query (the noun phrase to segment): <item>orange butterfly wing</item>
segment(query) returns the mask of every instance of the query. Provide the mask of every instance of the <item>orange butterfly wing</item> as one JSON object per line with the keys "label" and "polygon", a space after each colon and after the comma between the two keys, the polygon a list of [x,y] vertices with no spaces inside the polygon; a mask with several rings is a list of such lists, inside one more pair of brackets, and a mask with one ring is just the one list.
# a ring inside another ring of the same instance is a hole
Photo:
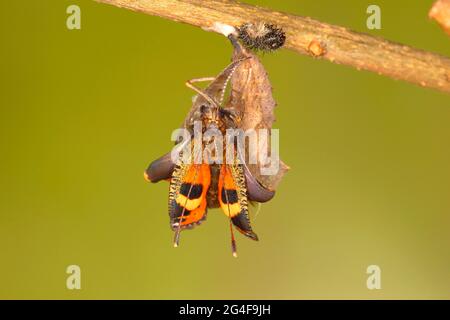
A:
{"label": "orange butterfly wing", "polygon": [[258,240],[257,236],[253,231],[249,219],[247,199],[247,193],[244,173],[242,165],[237,164],[233,165],[221,165],[218,187],[218,192],[219,204],[224,212],[231,220],[234,226],[244,235],[254,240]]}
{"label": "orange butterfly wing", "polygon": [[210,167],[206,164],[180,164],[175,167],[170,183],[169,198],[169,209],[170,223],[172,230],[176,231],[178,230],[189,229],[199,224],[206,219],[207,205],[206,197],[211,181]]}

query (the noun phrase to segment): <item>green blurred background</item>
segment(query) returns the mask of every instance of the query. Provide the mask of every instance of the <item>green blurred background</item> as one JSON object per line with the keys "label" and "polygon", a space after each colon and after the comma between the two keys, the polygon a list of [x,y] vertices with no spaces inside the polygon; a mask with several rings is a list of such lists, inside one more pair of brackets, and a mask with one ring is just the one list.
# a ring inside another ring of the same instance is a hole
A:
{"label": "green blurred background", "polygon": [[[278,106],[276,127],[280,129],[282,157],[291,167],[272,202],[264,204],[253,225],[261,240],[255,243],[238,235],[238,259],[231,258],[227,219],[218,209],[210,210],[206,224],[182,234],[181,247],[173,249],[167,211],[168,183],[148,184],[141,175],[149,162],[171,149],[170,135],[187,113],[193,93],[183,85],[186,79],[216,75],[229,62],[231,49],[224,37],[200,29],[90,1],[0,1],[1,54],[0,178],[0,298],[123,299],[307,299],[450,298],[450,99],[448,95],[285,51],[261,56],[271,78]],[[294,0],[290,1],[246,1],[366,32],[366,6],[376,3],[382,8],[382,29],[369,33],[450,56],[450,41],[444,32],[426,16],[433,1],[387,0],[368,1]],[[74,264],[82,267],[82,290],[66,290],[66,266]],[[375,263],[382,268],[382,290],[366,289],[366,267]],[[82,14],[81,30],[66,29],[66,7],[71,4],[80,5]]]}

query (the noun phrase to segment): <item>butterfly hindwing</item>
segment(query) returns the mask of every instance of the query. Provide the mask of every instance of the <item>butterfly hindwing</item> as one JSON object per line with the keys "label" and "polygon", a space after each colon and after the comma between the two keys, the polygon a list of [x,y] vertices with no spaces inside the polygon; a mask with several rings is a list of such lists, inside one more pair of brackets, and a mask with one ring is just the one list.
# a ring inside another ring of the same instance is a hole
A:
{"label": "butterfly hindwing", "polygon": [[[205,164],[180,164],[175,167],[170,183],[169,196],[169,212],[171,229],[176,230],[189,229],[199,224],[206,219],[206,214],[207,210],[206,205],[206,195],[211,181],[211,177],[209,165]],[[181,227],[179,224],[181,221]]]}
{"label": "butterfly hindwing", "polygon": [[224,163],[221,167],[218,186],[219,203],[222,209],[227,216],[230,217],[233,224],[242,234],[254,240],[258,240],[258,238],[251,228],[248,211],[247,192],[246,188],[244,170],[241,164],[224,165]]}

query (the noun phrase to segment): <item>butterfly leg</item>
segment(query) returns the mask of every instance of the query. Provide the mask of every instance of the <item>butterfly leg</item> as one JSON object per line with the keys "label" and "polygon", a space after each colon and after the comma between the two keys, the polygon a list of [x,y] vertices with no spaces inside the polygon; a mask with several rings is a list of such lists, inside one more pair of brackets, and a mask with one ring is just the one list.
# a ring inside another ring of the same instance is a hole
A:
{"label": "butterfly leg", "polygon": [[186,81],[186,86],[187,86],[195,91],[200,90],[202,90],[201,89],[195,86],[194,83],[210,81],[213,81],[217,78],[215,77],[203,77],[201,78],[196,78]]}
{"label": "butterfly leg", "polygon": [[194,83],[200,82],[213,81],[217,78],[213,77],[204,77],[202,78],[197,78],[186,81],[185,85],[189,88],[191,89],[204,98],[213,105],[215,104],[211,97],[200,88],[194,85]]}

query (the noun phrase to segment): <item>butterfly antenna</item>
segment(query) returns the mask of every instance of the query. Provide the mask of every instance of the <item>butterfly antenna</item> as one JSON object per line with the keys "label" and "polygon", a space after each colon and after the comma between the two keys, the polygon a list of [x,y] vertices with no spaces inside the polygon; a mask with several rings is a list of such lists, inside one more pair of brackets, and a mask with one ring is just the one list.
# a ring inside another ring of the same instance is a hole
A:
{"label": "butterfly antenna", "polygon": [[[230,205],[228,199],[228,194],[226,191],[224,192],[227,204],[228,211],[229,223],[231,239],[231,245],[232,253],[233,257],[237,257],[237,249],[232,222],[230,209]],[[228,168],[225,169],[228,170]]]}
{"label": "butterfly antenna", "polygon": [[[188,191],[185,202],[183,208],[181,216],[179,218],[177,229],[175,232],[173,243],[174,247],[178,247],[179,245],[181,229],[181,226],[182,222],[186,209],[187,202],[188,200],[193,187],[193,183],[192,183]],[[198,172],[198,170],[196,170],[195,173],[193,180],[195,180]]]}
{"label": "butterfly antenna", "polygon": [[234,232],[232,224],[232,221],[229,213],[229,222],[231,238],[231,245],[232,253],[233,257],[237,257],[237,250],[236,241],[234,236]]}
{"label": "butterfly antenna", "polygon": [[174,247],[178,247],[179,246],[180,234],[180,228],[177,228],[177,230],[175,232],[173,243]]}

